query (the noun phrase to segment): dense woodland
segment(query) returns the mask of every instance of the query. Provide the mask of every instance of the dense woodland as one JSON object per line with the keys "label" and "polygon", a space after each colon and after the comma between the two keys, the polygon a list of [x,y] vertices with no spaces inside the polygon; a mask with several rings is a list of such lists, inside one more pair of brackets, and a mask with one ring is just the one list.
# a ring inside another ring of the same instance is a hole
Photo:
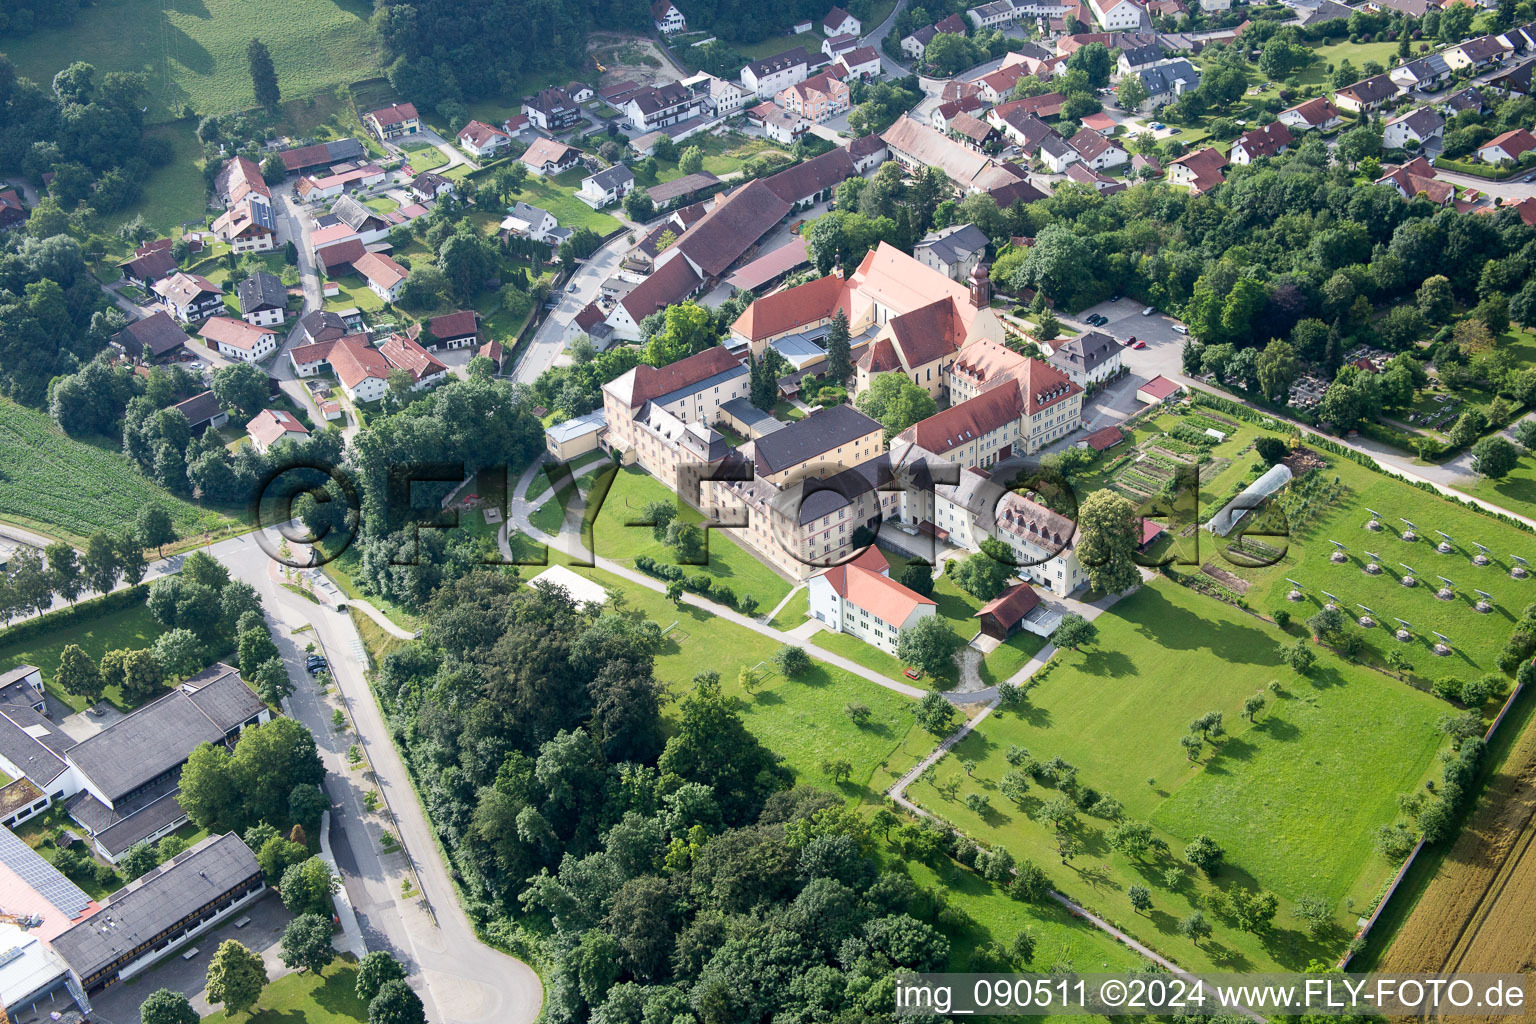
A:
{"label": "dense woodland", "polygon": [[633,1022],[864,1021],[884,1019],[892,968],[937,969],[948,961],[948,941],[937,927],[944,903],[899,874],[882,870],[868,822],[831,793],[790,787],[791,775],[749,732],[713,674],[699,677],[682,697],[671,736],[664,735],[661,713],[665,687],[652,673],[661,631],[615,598],[600,615],[578,609],[562,589],[525,587],[511,572],[481,570],[431,600],[423,639],[386,656],[375,684],[430,812],[466,886],[471,914],[510,941],[515,919],[542,936],[549,955],[546,1013],[551,1021]]}

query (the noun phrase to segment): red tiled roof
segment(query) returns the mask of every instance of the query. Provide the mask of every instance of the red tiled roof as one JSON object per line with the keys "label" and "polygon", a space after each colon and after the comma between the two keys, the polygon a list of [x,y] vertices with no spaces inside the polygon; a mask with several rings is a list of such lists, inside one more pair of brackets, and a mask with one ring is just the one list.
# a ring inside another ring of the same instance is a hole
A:
{"label": "red tiled roof", "polygon": [[973,617],[994,616],[1002,627],[1011,628],[1040,603],[1040,597],[1029,584],[1021,582],[1009,588],[996,598],[982,607]]}
{"label": "red tiled roof", "polygon": [[829,151],[764,179],[763,183],[780,199],[789,204],[799,202],[856,174],[852,158],[846,149],[837,147]]}
{"label": "red tiled roof", "polygon": [[713,346],[705,350],[660,368],[642,364],[634,368],[629,402],[630,408],[638,408],[653,398],[670,393],[741,365],[740,361],[722,346]]}
{"label": "red tiled roof", "polygon": [[327,271],[335,267],[353,264],[367,252],[361,240],[354,237],[316,250],[316,257]]}
{"label": "red tiled roof", "polygon": [[1176,393],[1181,389],[1181,385],[1159,374],[1141,385],[1137,390],[1153,396],[1155,400],[1160,401]]}
{"label": "red tiled roof", "polygon": [[755,341],[816,323],[832,315],[836,309],[842,308],[846,316],[850,313],[847,281],[835,274],[829,275],[758,299],[751,303],[732,326],[733,332]]}
{"label": "red tiled roof", "polygon": [[387,290],[410,276],[407,270],[387,255],[380,253],[366,253],[353,261],[354,270],[371,282]]}
{"label": "red tiled roof", "polygon": [[371,111],[369,116],[382,125],[400,124],[410,120],[418,119],[418,112],[412,103],[402,103]]}
{"label": "red tiled roof", "polygon": [[[678,239],[677,246],[708,277],[718,276],[787,214],[792,206],[777,195],[766,181],[757,179],[717,199],[714,207]],[[843,160],[849,159],[840,149],[832,152],[842,153]]]}
{"label": "red tiled roof", "polygon": [[493,126],[477,120],[472,120],[458,132],[458,140],[467,141],[478,147],[483,146],[494,137],[509,138],[505,132]]}
{"label": "red tiled roof", "polygon": [[334,342],[329,359],[333,370],[344,385],[350,388],[355,388],[369,377],[386,380],[390,369],[389,363],[379,351],[367,344],[367,335],[348,335]]}
{"label": "red tiled roof", "polygon": [[462,310],[435,317],[428,321],[428,326],[433,336],[438,339],[451,339],[470,336],[478,332],[479,326],[477,313],[473,310]]}
{"label": "red tiled roof", "polygon": [[1164,532],[1164,527],[1153,520],[1144,517],[1141,522],[1142,526],[1141,539],[1138,546],[1144,546],[1160,535]]}
{"label": "red tiled roof", "polygon": [[1096,451],[1104,451],[1124,441],[1124,436],[1119,426],[1109,426],[1087,436],[1086,443]]}
{"label": "red tiled roof", "polygon": [[276,442],[287,433],[296,433],[307,436],[309,432],[302,423],[286,411],[270,409],[263,409],[248,423],[246,428],[251,437],[265,446]]}
{"label": "red tiled roof", "polygon": [[832,568],[821,574],[839,595],[856,607],[867,611],[889,624],[900,627],[918,607],[934,606],[936,602],[922,596],[880,573],[850,563]]}
{"label": "red tiled roof", "polygon": [[301,365],[323,362],[328,360],[337,339],[333,339],[295,347],[289,350],[289,354],[294,363]]}
{"label": "red tiled roof", "polygon": [[393,367],[405,370],[411,374],[413,381],[419,382],[425,377],[446,371],[447,367],[415,341],[399,333],[394,333],[379,347],[379,351]]}
{"label": "red tiled roof", "polygon": [[888,324],[893,340],[903,355],[908,368],[915,368],[956,352],[965,341],[966,325],[952,297],[945,297],[889,320]]}
{"label": "red tiled roof", "polygon": [[702,282],[687,258],[674,257],[655,269],[648,277],[619,301],[637,325],[646,316],[682,299],[699,287]]}
{"label": "red tiled roof", "polygon": [[1268,125],[1252,129],[1240,135],[1234,143],[1234,148],[1241,145],[1251,158],[1272,157],[1294,142],[1294,136],[1284,124],[1277,121]]}
{"label": "red tiled roof", "polygon": [[200,330],[200,336],[216,344],[223,344],[249,351],[254,349],[262,337],[274,335],[276,332],[269,328],[256,326],[239,319],[223,316],[214,316],[209,319]]}
{"label": "red tiled roof", "polygon": [[1018,387],[1002,386],[984,392],[976,397],[949,408],[918,422],[900,434],[900,438],[937,455],[941,455],[997,430],[1008,423],[1019,419],[1023,411],[1022,395]]}

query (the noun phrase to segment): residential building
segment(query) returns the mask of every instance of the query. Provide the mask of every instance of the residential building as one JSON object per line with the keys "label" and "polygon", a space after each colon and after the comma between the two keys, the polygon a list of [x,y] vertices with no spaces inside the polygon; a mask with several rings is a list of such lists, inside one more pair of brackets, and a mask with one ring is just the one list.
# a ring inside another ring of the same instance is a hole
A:
{"label": "residential building", "polygon": [[850,109],[850,93],[848,85],[837,77],[833,71],[827,70],[787,87],[776,94],[775,103],[793,114],[797,114],[814,124],[819,124]]}
{"label": "residential building", "polygon": [[1507,161],[1513,163],[1518,161],[1522,155],[1536,149],[1536,136],[1529,130],[1521,128],[1502,133],[1477,149],[1478,159],[1486,163],[1495,164]]}
{"label": "residential building", "polygon": [[948,134],[965,146],[978,152],[986,153],[999,149],[1001,142],[1000,133],[989,123],[965,112],[958,112],[949,119],[947,127]]}
{"label": "residential building", "polygon": [[859,19],[840,7],[834,6],[824,18],[821,25],[823,33],[828,37],[844,35],[862,36],[862,25]]}
{"label": "residential building", "polygon": [[369,128],[382,140],[390,140],[419,132],[421,127],[419,116],[416,109],[412,103],[402,103],[372,111],[363,116],[364,125]]}
{"label": "residential building", "polygon": [[780,107],[772,101],[768,101],[747,110],[747,121],[763,128],[765,136],[786,146],[791,145],[809,130],[810,123],[804,116]]}
{"label": "residential building", "polygon": [[913,256],[922,265],[942,273],[952,280],[963,282],[968,280],[971,273],[985,254],[988,243],[987,235],[974,225],[968,223],[930,232],[914,247]]}
{"label": "residential building", "polygon": [[1278,116],[1278,121],[1291,129],[1293,133],[1308,130],[1331,131],[1341,123],[1342,118],[1338,110],[1327,97],[1317,97],[1283,111]]}
{"label": "residential building", "polygon": [[1435,168],[1423,157],[1419,156],[1405,164],[1388,171],[1375,183],[1391,185],[1406,200],[1412,200],[1421,195],[1442,209],[1455,199],[1455,187],[1449,183],[1437,180]]}
{"label": "residential building", "polygon": [[491,157],[511,143],[511,138],[505,131],[479,120],[471,120],[458,133],[456,137],[458,145],[477,159]]}
{"label": "residential building", "polygon": [[860,46],[841,53],[834,63],[841,77],[846,81],[872,80],[882,74],[883,64],[879,53],[873,46]]}
{"label": "residential building", "polygon": [[952,118],[962,112],[974,114],[982,111],[986,105],[979,94],[963,96],[959,99],[939,104],[928,114],[928,121],[931,126],[941,131],[948,132]]}
{"label": "residential building", "polygon": [[439,348],[450,350],[479,346],[480,342],[480,316],[475,310],[462,310],[434,317],[424,323],[413,325],[407,332],[407,336],[428,349],[435,350]]}
{"label": "residential building", "polygon": [[[899,439],[945,460],[961,465],[986,467],[1013,454],[1031,454],[1080,427],[1083,389],[1058,369],[1038,359],[1028,358],[992,378],[974,398],[955,404],[901,432]],[[973,365],[964,355],[957,362]],[[951,377],[967,372],[963,369]]]}
{"label": "residential building", "polygon": [[1039,141],[1038,151],[1034,154],[1052,173],[1066,173],[1069,167],[1081,159],[1077,150],[1053,130]]}
{"label": "residential building", "polygon": [[1067,179],[1076,183],[1088,185],[1103,193],[1108,194],[1123,190],[1128,187],[1124,181],[1105,175],[1080,161],[1068,164],[1065,172]]}
{"label": "residential building", "polygon": [[624,164],[617,164],[584,178],[575,196],[595,211],[619,202],[634,186],[635,178],[632,171]]}
{"label": "residential building", "polygon": [[967,20],[959,14],[951,14],[935,24],[924,27],[903,38],[901,42],[901,49],[914,59],[923,59],[928,43],[938,34],[946,34],[965,35],[967,31]]}
{"label": "residential building", "polygon": [[158,310],[148,317],[129,324],[112,337],[112,344],[131,360],[147,364],[160,361],[174,354],[179,354],[188,339],[187,335],[166,312]]}
{"label": "residential building", "polygon": [[393,368],[406,371],[412,379],[411,391],[419,391],[443,382],[448,376],[448,367],[407,334],[393,333],[379,347],[379,351]]}
{"label": "residential building", "polygon": [[347,333],[345,322],[337,313],[320,310],[315,310],[303,315],[298,322],[300,340],[307,345],[327,341],[333,341]]}
{"label": "residential building", "polygon": [[1415,89],[1430,91],[1438,88],[1450,79],[1454,70],[1441,53],[1432,53],[1406,63],[1388,72],[1389,78],[1402,89]]}
{"label": "residential building", "polygon": [[280,338],[271,328],[256,326],[245,321],[226,316],[215,316],[209,318],[199,332],[201,338],[225,357],[246,362],[255,362],[275,352],[280,345]]}
{"label": "residential building", "polygon": [[1130,154],[1115,142],[1094,129],[1082,128],[1067,142],[1078,154],[1083,164],[1094,170],[1104,170],[1124,165],[1130,160]]}
{"label": "residential building", "polygon": [[903,114],[881,137],[888,145],[892,157],[910,173],[931,166],[941,168],[957,188],[965,192],[985,191],[1022,176]]}
{"label": "residential building", "polygon": [[1374,112],[1397,98],[1401,89],[1387,74],[1380,74],[1353,84],[1345,88],[1337,90],[1334,95],[1334,103],[1339,109],[1357,114]]}
{"label": "residential building", "polygon": [[1174,102],[1186,93],[1198,89],[1200,82],[1200,74],[1187,59],[1175,58],[1141,68],[1136,73],[1149,97],[1136,109],[1145,111]]}
{"label": "residential building", "polygon": [[1085,389],[1101,383],[1117,374],[1122,369],[1121,348],[1115,340],[1097,331],[1087,331],[1079,335],[1051,342],[1052,351],[1048,364],[1064,373],[1076,384]]}
{"label": "residential building", "polygon": [[1166,51],[1160,42],[1153,42],[1129,48],[1122,51],[1117,61],[1117,68],[1122,76],[1155,64],[1166,58]]}
{"label": "residential building", "polygon": [[645,131],[655,131],[699,115],[702,103],[701,98],[681,83],[672,82],[643,90],[630,98],[624,108],[625,114],[636,127]]}
{"label": "residential building", "polygon": [[1430,139],[1444,137],[1445,118],[1432,108],[1422,107],[1386,122],[1383,134],[1383,145],[1389,149],[1402,149],[1421,145]]}
{"label": "residential building", "polygon": [[1238,165],[1247,165],[1258,159],[1274,156],[1284,152],[1294,141],[1294,137],[1284,123],[1277,121],[1268,125],[1251,129],[1239,136],[1233,143],[1230,154],[1230,163]]}
{"label": "residential building", "polygon": [[1186,185],[1197,194],[1206,192],[1225,181],[1222,171],[1227,165],[1227,159],[1214,147],[1206,148],[1189,153],[1170,162],[1168,166],[1169,179],[1173,184]]}
{"label": "residential building", "polygon": [[223,290],[200,275],[178,271],[156,282],[152,290],[161,297],[161,302],[172,316],[184,323],[190,323],[202,319],[223,308]]}
{"label": "residential building", "polygon": [[519,159],[533,173],[542,176],[553,176],[571,168],[581,160],[581,151],[555,140],[540,137],[532,143]]}
{"label": "residential building", "polygon": [[668,36],[687,31],[686,18],[678,7],[669,0],[656,0],[651,6],[651,12],[653,23],[657,32]]}
{"label": "residential building", "polygon": [[995,104],[1001,102],[1010,96],[1017,82],[1027,73],[1023,63],[1003,66],[977,79],[975,83],[980,89],[979,97],[987,103]]}
{"label": "residential building", "polygon": [[[324,353],[321,361],[328,362],[336,376],[345,395],[355,403],[376,401],[382,399],[387,389],[387,379],[391,366],[380,351],[368,344],[367,335],[347,335],[333,342],[323,343],[329,346]],[[304,365],[312,365],[318,353],[295,350],[290,354],[297,367],[301,358],[305,360]]]}
{"label": "residential building", "polygon": [[149,288],[155,281],[177,271],[179,268],[168,247],[151,249],[143,253],[137,253],[132,257],[117,264],[125,279],[143,288]]}
{"label": "residential building", "polygon": [[532,206],[521,201],[516,201],[509,215],[501,221],[500,229],[510,235],[527,237],[537,241],[552,241],[559,226],[554,215],[540,208]]}
{"label": "residential building", "polygon": [[852,635],[893,656],[897,653],[901,632],[936,614],[936,603],[889,578],[889,564],[872,544],[854,560],[813,575],[808,582],[809,614],[831,631]]}
{"label": "residential building", "polygon": [[1513,48],[1493,35],[1485,35],[1463,42],[1442,52],[1445,60],[1453,70],[1469,70],[1475,74],[1502,62]]}
{"label": "residential building", "polygon": [[437,199],[455,191],[455,185],[453,181],[437,173],[428,171],[416,175],[411,182],[410,191],[417,201],[424,203]]}
{"label": "residential building", "polygon": [[366,244],[381,241],[388,235],[391,225],[374,211],[352,196],[344,195],[337,198],[332,205],[330,215],[336,226],[343,228],[334,238],[324,236],[324,229],[311,234],[311,241],[316,247],[354,237]]}
{"label": "residential building", "polygon": [[278,277],[264,271],[256,271],[237,285],[237,295],[242,319],[251,325],[268,326],[280,325],[286,317],[287,301],[287,288]]}
{"label": "residential building", "polygon": [[523,101],[522,110],[532,123],[546,131],[557,132],[572,128],[581,118],[580,106],[561,88],[550,87]]}
{"label": "residential building", "polygon": [[1495,75],[1488,79],[1487,86],[1501,96],[1522,95],[1531,95],[1533,73],[1536,69],[1536,60],[1527,60],[1515,67]]}
{"label": "residential building", "polygon": [[828,36],[823,42],[820,49],[823,54],[835,61],[843,53],[859,47],[859,37],[852,35]]}
{"label": "residential building", "polygon": [[358,164],[343,164],[332,166],[330,173],[302,176],[295,187],[300,198],[308,202],[315,202],[340,196],[349,189],[358,190],[376,185],[384,181],[387,173],[378,165],[373,163]]}
{"label": "residential building", "polygon": [[215,180],[215,194],[225,202],[226,210],[211,225],[216,236],[229,243],[235,253],[269,251],[275,247],[277,232],[270,192],[257,165],[244,157],[237,157],[226,164]]}
{"label": "residential building", "polygon": [[369,288],[386,303],[397,301],[410,272],[386,254],[368,252],[353,262],[354,270],[364,278]]}
{"label": "residential building", "polygon": [[850,141],[847,148],[856,173],[863,174],[884,162],[889,157],[889,147],[879,135],[871,134]]}
{"label": "residential building", "polygon": [[822,61],[807,54],[803,47],[796,47],[779,54],[747,63],[743,68],[740,76],[742,88],[749,95],[767,98],[775,96],[782,90],[807,78],[812,67],[821,65]]}
{"label": "residential building", "polygon": [[278,442],[287,440],[301,442],[309,437],[309,431],[298,419],[286,411],[273,409],[264,409],[246,424],[246,430],[256,451],[265,453]]}
{"label": "residential building", "polygon": [[111,985],[137,976],[187,942],[234,917],[266,890],[255,855],[234,832],[208,837],[112,895],[104,905],[53,938],[50,945],[67,966],[76,986],[90,996]]}
{"label": "residential building", "polygon": [[315,253],[316,262],[327,278],[333,280],[347,274],[353,273],[356,260],[365,254],[366,248],[360,239],[354,237],[317,249]]}
{"label": "residential building", "polygon": [[1138,28],[1142,25],[1143,12],[1132,0],[1087,0],[1087,6],[1097,24],[1107,31],[1130,31]]}
{"label": "residential building", "polygon": [[992,0],[994,1],[968,10],[966,16],[976,30],[990,29],[1012,23],[1017,17],[1017,12],[1011,0]]}

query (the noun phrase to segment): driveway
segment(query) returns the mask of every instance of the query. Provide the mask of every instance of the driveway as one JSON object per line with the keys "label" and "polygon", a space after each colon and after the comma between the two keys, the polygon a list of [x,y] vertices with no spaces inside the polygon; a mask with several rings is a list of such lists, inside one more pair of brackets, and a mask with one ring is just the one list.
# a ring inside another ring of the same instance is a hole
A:
{"label": "driveway", "polygon": [[558,295],[558,304],[536,331],[528,348],[512,372],[513,378],[520,382],[530,383],[546,370],[553,366],[564,351],[569,325],[579,311],[598,297],[601,284],[616,272],[620,261],[632,244],[626,232],[618,235],[577,267],[570,280]]}

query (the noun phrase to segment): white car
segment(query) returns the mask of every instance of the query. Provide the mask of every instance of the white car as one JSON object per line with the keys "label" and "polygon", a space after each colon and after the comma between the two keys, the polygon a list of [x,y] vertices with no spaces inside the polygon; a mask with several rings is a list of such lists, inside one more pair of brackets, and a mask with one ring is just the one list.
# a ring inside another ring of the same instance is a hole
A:
{"label": "white car", "polygon": [[1172,325],[1172,330],[1182,335],[1188,335],[1188,330],[1184,325],[1178,324]]}
{"label": "white car", "polygon": [[1153,314],[1156,310],[1154,306],[1149,306],[1144,308],[1141,312],[1141,316],[1148,316]]}

